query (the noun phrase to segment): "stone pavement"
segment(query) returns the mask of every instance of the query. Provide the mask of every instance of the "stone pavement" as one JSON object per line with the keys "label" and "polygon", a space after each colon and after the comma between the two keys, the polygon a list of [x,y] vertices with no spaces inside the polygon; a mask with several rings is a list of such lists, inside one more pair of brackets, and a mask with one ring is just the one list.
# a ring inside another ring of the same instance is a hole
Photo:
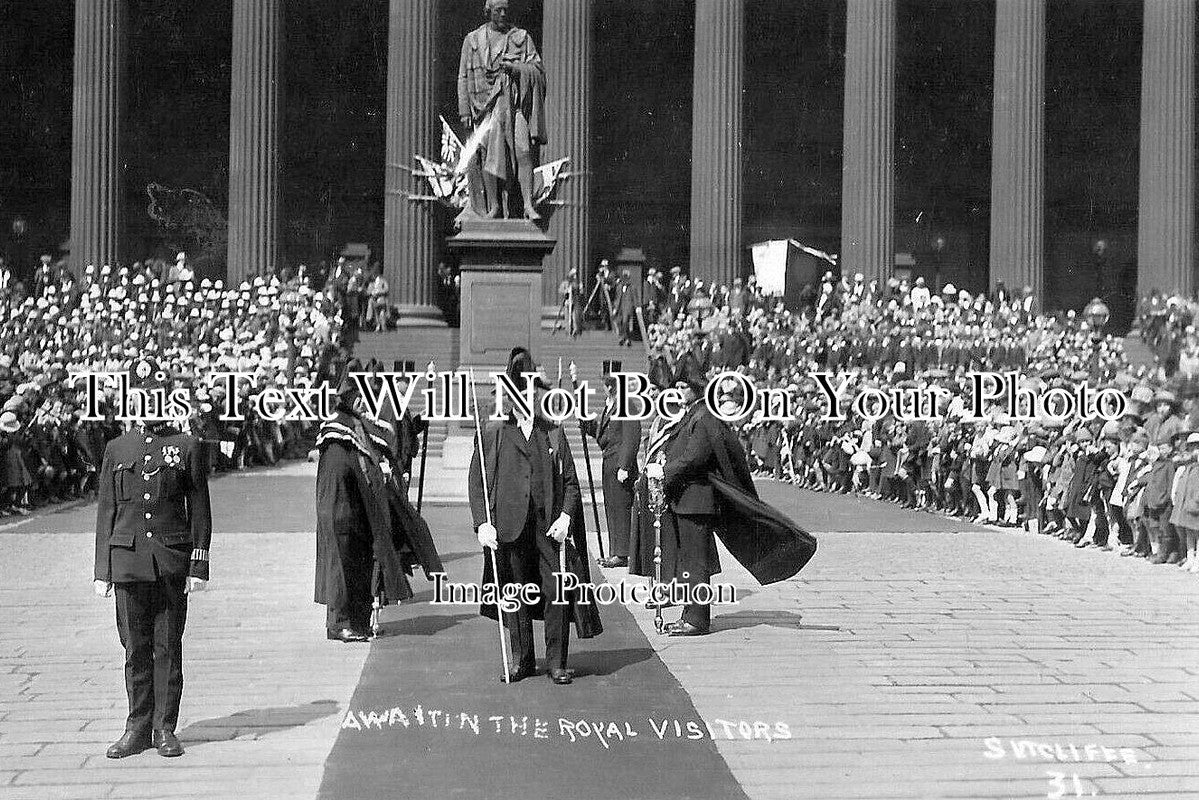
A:
{"label": "stone pavement", "polygon": [[[835,497],[796,495],[785,486],[763,492],[817,530],[852,509],[852,530],[904,528],[904,533],[824,533],[815,559],[794,581],[759,588],[726,556],[724,577],[742,590],[740,605],[717,609],[711,637],[663,640],[652,633],[652,614],[631,609],[659,656],[688,694],[735,777],[751,798],[928,797],[1199,797],[1199,577],[1015,531],[953,532],[931,517]],[[187,684],[180,727],[190,752],[168,762],[151,753],[115,763],[102,750],[121,730],[125,699],[111,602],[90,595],[93,506],[0,524],[0,750],[0,798],[232,797],[253,798],[313,797],[369,649],[325,642],[322,609],[311,603],[313,488],[308,476],[254,473],[220,479],[212,485],[217,511],[212,591],[193,600],[185,645]],[[652,797],[653,776],[646,776],[645,797]]]}
{"label": "stone pavement", "polygon": [[[817,555],[797,578],[773,587],[759,588],[738,564],[724,556],[722,579],[748,589],[739,606],[715,610],[712,636],[700,639],[656,638],[651,611],[633,609],[639,623],[705,719],[785,721],[793,737],[761,746],[753,731],[717,729],[716,745],[751,798],[771,798],[1029,797],[1199,797],[1199,577],[1090,549],[1079,551],[1055,539],[1009,530],[975,532],[821,534]],[[877,516],[876,528],[919,525],[919,519],[940,519],[869,501],[803,493],[815,508],[841,502]],[[787,487],[765,485],[762,495],[803,522],[802,506]],[[624,570],[607,570],[610,581],[619,582]]]}
{"label": "stone pavement", "polygon": [[179,732],[189,751],[182,759],[164,760],[151,751],[119,762],[106,759],[103,751],[124,729],[123,655],[116,635],[113,600],[97,598],[91,593],[94,504],[0,525],[0,723],[0,799],[180,797],[239,798],[315,797],[326,758],[367,651],[325,641],[323,608],[312,604],[313,514],[312,480],[281,479],[259,472],[215,480],[212,591],[192,599],[184,647],[186,683]]}

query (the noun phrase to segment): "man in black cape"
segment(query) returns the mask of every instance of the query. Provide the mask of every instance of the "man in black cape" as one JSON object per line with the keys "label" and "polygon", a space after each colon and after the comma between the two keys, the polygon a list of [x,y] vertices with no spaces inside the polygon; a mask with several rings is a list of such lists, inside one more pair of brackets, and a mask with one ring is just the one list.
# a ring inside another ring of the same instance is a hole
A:
{"label": "man in black cape", "polygon": [[368,641],[373,589],[386,605],[411,598],[414,594],[407,579],[418,562],[427,574],[444,571],[428,530],[397,487],[394,457],[388,430],[363,414],[356,384],[349,375],[361,369],[357,362],[349,363],[339,389],[339,404],[335,416],[323,422],[316,444],[320,452],[316,484],[317,542],[314,601],[327,606],[327,638],[349,642]]}
{"label": "man in black cape", "polygon": [[[565,606],[553,603],[556,588],[554,573],[559,571],[564,546],[566,567],[582,583],[590,582],[581,494],[570,449],[562,428],[536,416],[528,417],[513,412],[503,420],[487,422],[482,433],[483,460],[476,446],[470,469],[468,487],[474,525],[480,544],[496,551],[500,585],[534,583],[541,587],[537,603],[504,615],[517,665],[507,679],[512,682],[537,674],[531,622],[535,619],[545,620],[547,677],[557,685],[573,682],[567,667],[569,624],[573,618],[579,638],[590,638],[603,633],[596,606],[572,601]],[[525,374],[537,372],[528,351],[518,347],[511,352],[506,373],[518,388],[526,386]],[[481,586],[497,583],[489,559],[485,558]],[[481,615],[496,619],[496,604],[482,604]],[[490,508],[485,503],[483,485],[485,468]],[[544,380],[536,378],[536,388],[547,388]]]}
{"label": "man in black cape", "polygon": [[[667,426],[659,445],[650,444],[650,461],[646,469],[649,479],[662,479],[676,534],[674,574],[669,576],[692,587],[707,583],[719,567],[714,536],[718,536],[727,549],[762,585],[784,580],[798,573],[816,551],[816,539],[758,498],[744,451],[731,429],[711,414],[702,398],[707,384],[699,372],[681,373],[675,387],[681,391],[687,409],[677,423]],[[685,606],[681,618],[666,629],[671,636],[705,635],[710,629],[710,604],[692,603]]]}

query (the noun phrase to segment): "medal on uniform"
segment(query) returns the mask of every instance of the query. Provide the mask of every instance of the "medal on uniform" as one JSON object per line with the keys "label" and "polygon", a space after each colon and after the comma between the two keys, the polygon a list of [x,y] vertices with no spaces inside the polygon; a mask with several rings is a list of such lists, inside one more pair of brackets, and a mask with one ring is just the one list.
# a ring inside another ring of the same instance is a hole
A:
{"label": "medal on uniform", "polygon": [[164,464],[169,467],[175,467],[179,465],[181,461],[181,455],[179,446],[167,445],[162,448],[162,456]]}

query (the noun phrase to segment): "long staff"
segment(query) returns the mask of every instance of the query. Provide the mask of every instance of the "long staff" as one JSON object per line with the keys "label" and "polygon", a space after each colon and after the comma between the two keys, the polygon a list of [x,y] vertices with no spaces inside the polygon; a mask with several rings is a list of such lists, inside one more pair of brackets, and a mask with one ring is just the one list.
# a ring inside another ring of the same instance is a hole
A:
{"label": "long staff", "polygon": [[[473,416],[475,428],[475,437],[480,466],[484,504],[488,524],[492,524],[492,516],[487,481],[486,462],[484,456],[483,439],[476,388],[474,381],[473,370],[469,370],[469,378],[473,401]],[[486,549],[490,557],[496,594],[496,608],[505,683],[511,683],[506,634],[503,621],[503,611],[500,602],[500,586],[498,572],[498,565],[495,548],[487,547]]]}
{"label": "long staff", "polygon": [[426,425],[422,433],[422,441],[420,463],[420,475],[418,481],[418,494],[416,508],[417,515],[421,513],[425,480],[429,432],[429,424],[426,420]]}
{"label": "long staff", "polygon": [[[422,435],[422,440],[420,464],[420,475],[418,481],[418,493],[416,509],[418,515],[421,513],[425,480],[428,444],[429,430],[430,425],[426,420],[426,425]],[[432,373],[436,367],[432,359],[427,366],[427,372]]]}
{"label": "long staff", "polygon": [[[590,460],[587,434],[583,429],[582,420],[579,418],[578,422],[585,464],[587,473],[588,483],[597,535],[598,550],[600,559],[605,559],[603,539],[594,484],[593,472]],[[574,377],[571,376],[571,392],[574,393],[576,388]],[[576,366],[572,360],[571,367]]]}

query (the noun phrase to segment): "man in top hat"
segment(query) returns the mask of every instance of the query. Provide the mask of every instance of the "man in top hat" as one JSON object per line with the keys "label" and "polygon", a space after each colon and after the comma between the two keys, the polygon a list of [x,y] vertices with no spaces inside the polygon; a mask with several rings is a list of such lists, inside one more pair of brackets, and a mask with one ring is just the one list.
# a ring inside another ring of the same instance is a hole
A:
{"label": "man in top hat", "polygon": [[663,535],[672,530],[675,542],[665,542],[662,551],[673,550],[674,570],[662,579],[690,587],[692,602],[685,604],[680,619],[665,628],[670,636],[701,636],[710,631],[711,609],[698,589],[721,569],[714,538],[718,534],[731,555],[763,585],[790,578],[804,566],[815,551],[815,539],[758,499],[744,452],[731,429],[712,415],[703,399],[707,382],[701,373],[681,373],[674,382],[686,409],[680,418],[663,426],[648,448],[645,472],[649,480],[661,480],[673,526],[663,522]]}
{"label": "man in top hat", "polygon": [[[664,479],[667,503],[673,515],[677,540],[672,547],[675,553],[675,568],[672,575],[665,577],[693,587],[709,583],[711,575],[721,571],[714,533],[717,511],[716,500],[708,480],[707,461],[713,451],[713,442],[720,437],[716,421],[703,403],[706,381],[701,372],[693,370],[677,375],[674,386],[681,394],[686,411],[680,419],[663,430],[663,443],[655,448],[664,464],[651,460],[646,469],[650,479]],[[709,604],[685,605],[681,618],[667,627],[669,635],[684,636],[705,635],[710,629],[711,611]],[[695,464],[698,453],[705,464]]]}
{"label": "man in top hat", "polygon": [[[504,614],[517,667],[507,677],[511,683],[536,674],[532,621],[540,615],[545,624],[547,678],[557,685],[572,683],[572,678],[566,667],[572,605],[555,604],[555,574],[560,569],[560,550],[570,538],[582,564],[568,555],[569,568],[584,582],[589,581],[584,540],[580,531],[581,494],[569,446],[560,429],[535,414],[530,416],[515,406],[505,419],[487,423],[480,435],[483,455],[476,446],[469,471],[468,490],[474,525],[480,545],[494,550],[499,576],[493,575],[489,558],[484,560],[483,585],[535,584],[540,587],[539,602],[533,607],[521,604],[516,612]],[[541,377],[525,377],[537,371],[528,350],[516,347],[510,354],[506,374],[519,389],[526,389],[531,379],[537,389],[549,388]],[[494,604],[483,606],[483,615],[492,616],[497,612]],[[487,492],[482,491],[485,469]]]}
{"label": "man in top hat", "polygon": [[[105,597],[115,594],[118,634],[126,653],[125,672],[129,711],[124,735],[106,751],[109,758],[123,758],[153,747],[165,758],[184,754],[175,733],[183,685],[182,643],[189,593],[204,589],[208,581],[211,520],[206,465],[201,440],[181,432],[172,421],[142,418],[105,448],[99,477],[94,576],[95,593]],[[130,384],[144,390],[169,389],[169,378],[153,360],[138,360],[133,367]]]}

